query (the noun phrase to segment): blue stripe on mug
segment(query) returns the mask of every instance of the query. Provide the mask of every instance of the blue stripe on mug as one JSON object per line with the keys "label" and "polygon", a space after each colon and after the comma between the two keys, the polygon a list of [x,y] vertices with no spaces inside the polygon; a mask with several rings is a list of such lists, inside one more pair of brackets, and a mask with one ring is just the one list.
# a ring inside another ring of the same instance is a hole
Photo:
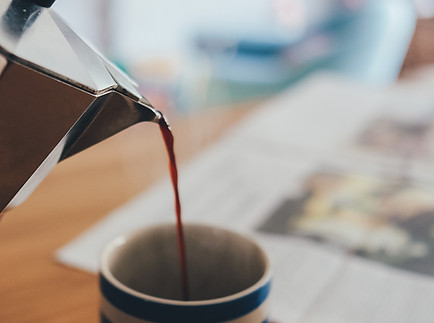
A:
{"label": "blue stripe on mug", "polygon": [[214,323],[236,319],[258,308],[264,301],[267,297],[270,291],[270,281],[260,287],[255,291],[241,298],[217,304],[207,305],[186,305],[181,306],[169,304],[162,304],[131,295],[115,287],[101,274],[99,277],[101,291],[104,296],[113,306],[130,315],[144,320],[153,321],[157,321],[163,323],[171,323],[176,322],[179,317],[185,318],[191,323],[201,323],[205,322]]}
{"label": "blue stripe on mug", "polygon": [[[104,316],[104,314],[100,313],[100,322],[103,323],[112,323],[111,321]],[[269,323],[271,322],[267,319],[262,322],[263,323]]]}

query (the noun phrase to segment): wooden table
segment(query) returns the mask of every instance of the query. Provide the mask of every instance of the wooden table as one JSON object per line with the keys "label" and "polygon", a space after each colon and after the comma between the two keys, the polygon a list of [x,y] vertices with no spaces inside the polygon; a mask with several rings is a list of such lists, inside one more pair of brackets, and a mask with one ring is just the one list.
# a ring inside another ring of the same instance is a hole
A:
{"label": "wooden table", "polygon": [[[5,323],[22,322],[66,323],[71,322],[99,322],[98,311],[98,286],[96,276],[63,266],[54,261],[53,255],[56,250],[102,218],[112,210],[126,202],[168,172],[168,162],[157,124],[144,123],[135,126],[59,164],[55,168],[25,203],[5,214],[0,224],[0,321]],[[252,104],[245,104],[235,109],[212,110],[194,117],[185,117],[174,120],[172,124],[176,142],[175,147],[179,163],[183,163],[221,134],[223,130],[246,114]]]}

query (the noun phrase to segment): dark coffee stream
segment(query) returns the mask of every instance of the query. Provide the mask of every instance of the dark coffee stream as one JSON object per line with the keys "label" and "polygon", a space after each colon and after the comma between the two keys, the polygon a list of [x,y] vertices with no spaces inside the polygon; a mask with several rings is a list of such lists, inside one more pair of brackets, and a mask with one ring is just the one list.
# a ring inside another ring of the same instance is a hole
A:
{"label": "dark coffee stream", "polygon": [[183,300],[189,300],[188,274],[187,272],[186,253],[184,239],[183,228],[181,216],[181,209],[179,193],[178,186],[178,175],[176,162],[174,150],[174,140],[173,135],[168,124],[163,116],[159,121],[159,125],[162,136],[164,140],[169,159],[169,164],[172,184],[174,192],[175,198],[176,222],[178,245],[181,279]]}

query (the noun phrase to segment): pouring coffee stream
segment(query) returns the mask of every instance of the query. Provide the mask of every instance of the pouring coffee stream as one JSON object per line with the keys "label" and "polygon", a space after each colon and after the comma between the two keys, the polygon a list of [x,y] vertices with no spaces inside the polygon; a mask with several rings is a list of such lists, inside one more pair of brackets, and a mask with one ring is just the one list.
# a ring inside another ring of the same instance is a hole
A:
{"label": "pouring coffee stream", "polygon": [[178,172],[174,149],[174,138],[166,119],[163,116],[159,121],[160,130],[165,144],[169,160],[169,167],[172,184],[174,193],[175,203],[176,222],[177,238],[179,260],[180,274],[182,299],[187,302],[190,298],[187,264],[186,249],[185,245],[183,227],[181,213],[181,207],[178,183]]}

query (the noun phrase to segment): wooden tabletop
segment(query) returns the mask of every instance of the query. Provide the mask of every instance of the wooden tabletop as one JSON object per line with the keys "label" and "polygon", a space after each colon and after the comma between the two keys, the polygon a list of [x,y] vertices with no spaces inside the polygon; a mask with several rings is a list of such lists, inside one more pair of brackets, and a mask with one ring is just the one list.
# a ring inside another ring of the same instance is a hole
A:
{"label": "wooden tabletop", "polygon": [[[168,162],[162,139],[157,124],[144,123],[135,126],[57,165],[54,169],[27,201],[15,209],[5,214],[0,224],[0,322],[42,322],[46,323],[89,322],[99,322],[98,311],[99,294],[96,276],[60,265],[52,258],[55,250],[77,236],[117,207],[129,200],[168,172]],[[243,117],[250,108],[251,104],[245,104],[234,109],[215,109],[190,117],[179,117],[172,120],[172,126],[175,137],[175,150],[180,164],[186,161],[219,136],[227,127]]]}

